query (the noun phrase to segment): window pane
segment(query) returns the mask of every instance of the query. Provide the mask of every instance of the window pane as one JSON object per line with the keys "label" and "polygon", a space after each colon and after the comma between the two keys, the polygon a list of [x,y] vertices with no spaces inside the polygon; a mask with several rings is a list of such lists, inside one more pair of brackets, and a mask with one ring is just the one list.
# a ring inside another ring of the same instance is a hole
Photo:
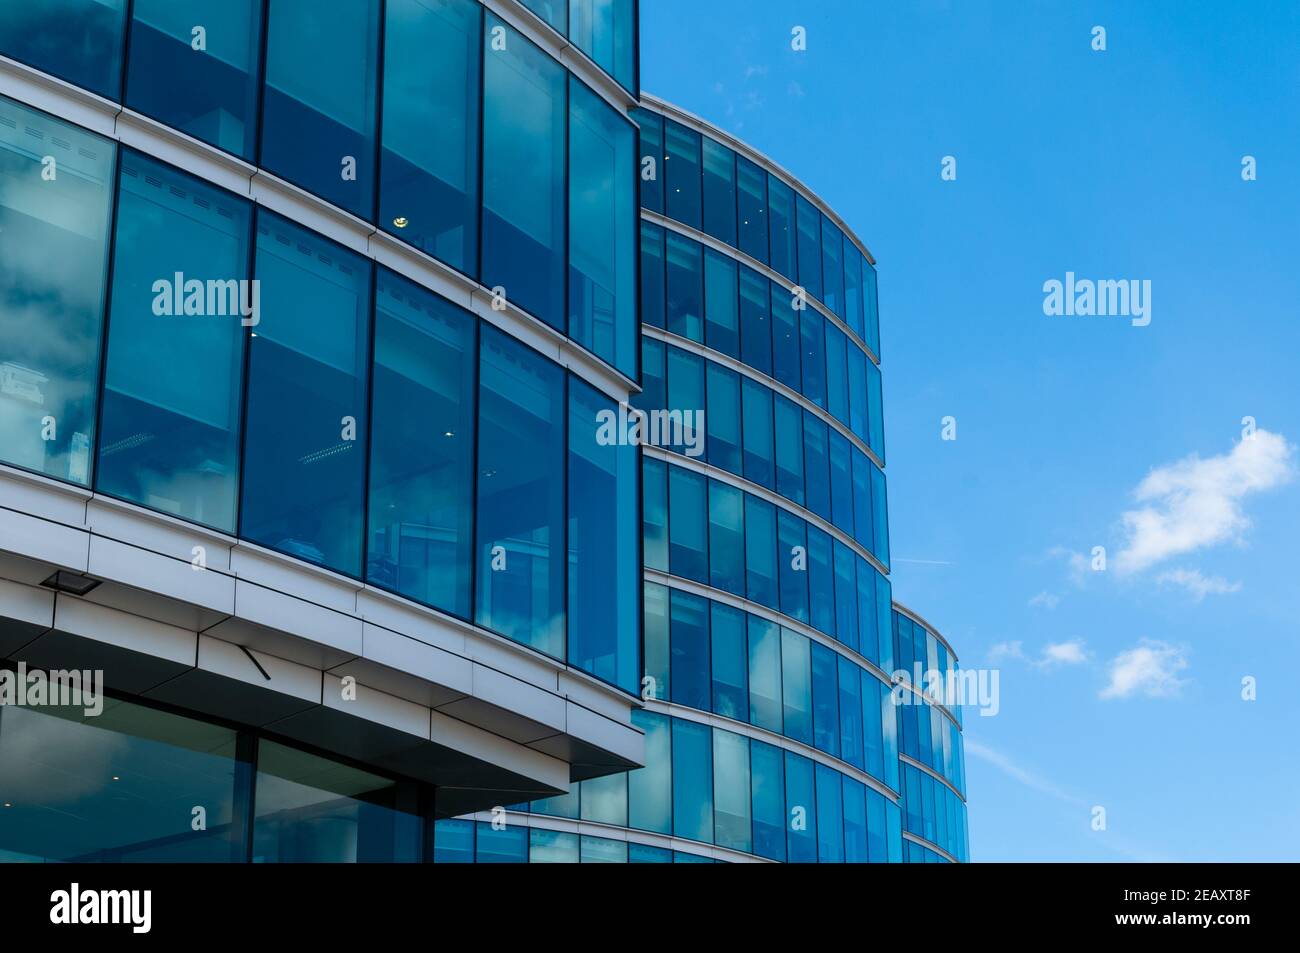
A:
{"label": "window pane", "polygon": [[736,156],[730,149],[707,137],[703,137],[703,231],[734,247],[736,243]]}
{"label": "window pane", "polygon": [[826,381],[826,359],[824,331],[826,322],[821,313],[810,306],[801,312],[799,322],[802,374],[802,394],[820,408],[827,408]]}
{"label": "window pane", "polygon": [[877,274],[873,266],[864,259],[863,266],[864,297],[866,342],[877,358],[881,358],[881,348],[878,303]]}
{"label": "window pane", "polygon": [[881,372],[873,362],[868,361],[866,365],[868,381],[869,433],[868,445],[881,461],[885,462],[882,386]]}
{"label": "window pane", "polygon": [[563,35],[568,35],[568,0],[521,0],[522,4],[536,14]]}
{"label": "window pane", "polygon": [[835,636],[834,584],[831,536],[814,526],[809,525],[807,529],[808,537],[808,564],[809,600],[813,627],[831,636]]}
{"label": "window pane", "polygon": [[724,255],[711,249],[705,249],[705,285],[706,343],[708,347],[733,357],[739,357],[739,341],[737,267],[735,261]]}
{"label": "window pane", "polygon": [[638,446],[600,438],[600,415],[617,420],[619,407],[587,384],[575,378],[570,381],[568,556],[569,620],[568,663],[629,692],[636,693],[640,675],[639,602],[640,579],[638,509]]}
{"label": "window pane", "polygon": [[844,840],[845,848],[844,861],[848,863],[866,863],[868,859],[866,790],[862,783],[846,776],[842,778],[843,786]]}
{"label": "window pane", "polygon": [[805,498],[805,460],[803,424],[803,411],[793,402],[779,395],[774,397],[776,465],[776,486],[778,493],[797,504],[803,505]]}
{"label": "window pane", "polygon": [[807,508],[827,520],[831,520],[830,489],[829,439],[827,424],[810,411],[804,411],[804,441],[806,474]]}
{"label": "window pane", "polygon": [[379,54],[379,0],[360,0],[344,4],[321,4],[316,0],[271,0],[268,14],[262,132],[261,165],[292,182],[369,221],[373,213],[377,69]]}
{"label": "window pane", "polygon": [[808,744],[813,744],[812,689],[810,642],[807,636],[782,628],[782,683],[784,716],[783,720],[785,737]]}
{"label": "window pane", "polygon": [[864,670],[860,670],[860,676],[864,769],[874,777],[884,781],[884,741],[881,717],[882,713],[881,696],[882,689],[887,689],[875,676]]}
{"label": "window pane", "polygon": [[477,271],[480,8],[473,0],[387,0],[386,16],[379,227],[466,274]]}
{"label": "window pane", "polygon": [[832,521],[834,525],[848,535],[852,536],[854,531],[854,506],[850,446],[848,440],[836,430],[828,428],[829,444],[829,457]]}
{"label": "window pane", "polygon": [[568,792],[564,794],[532,801],[528,806],[529,812],[573,819],[578,818],[579,814],[581,784],[573,784]]}
{"label": "window pane", "polygon": [[759,166],[741,156],[737,156],[737,191],[738,242],[740,250],[750,255],[764,264],[768,263],[767,175]]}
{"label": "window pane", "polygon": [[621,772],[581,781],[581,804],[580,819],[619,826],[626,826],[628,822],[627,803],[627,772]]}
{"label": "window pane", "polygon": [[249,205],[229,194],[139,155],[123,150],[117,223],[97,490],[230,533],[235,529],[243,336],[240,312],[257,310],[256,286],[248,284]]}
{"label": "window pane", "polygon": [[706,479],[703,475],[677,467],[669,467],[669,570],[672,574],[708,584],[708,504],[706,492]]}
{"label": "window pane", "polygon": [[800,329],[799,312],[795,309],[792,292],[772,281],[770,294],[772,325],[772,375],[779,381],[797,392],[801,392],[801,356],[803,348]]}
{"label": "window pane", "polygon": [[665,586],[647,582],[644,587],[644,630],[645,678],[650,681],[643,684],[642,695],[648,700],[670,698],[669,590]]}
{"label": "window pane", "polygon": [[526,863],[528,852],[528,837],[529,829],[524,827],[507,827],[497,831],[491,823],[478,822],[476,840],[476,863]]}
{"label": "window pane", "polygon": [[771,300],[768,280],[750,268],[742,266],[740,270],[740,357],[744,363],[765,374],[772,375],[772,330],[770,318]]}
{"label": "window pane", "polygon": [[698,596],[674,589],[670,591],[671,701],[704,711],[709,711],[711,695],[709,619],[709,601]]}
{"label": "window pane", "polygon": [[861,669],[848,659],[841,656],[837,659],[838,670],[840,737],[840,757],[861,770],[864,766],[862,726]]}
{"label": "window pane", "polygon": [[589,56],[593,61],[627,90],[636,92],[635,63],[637,40],[636,5],[634,0],[570,0],[569,21],[569,36],[576,46]]}
{"label": "window pane", "polygon": [[664,119],[665,159],[663,168],[666,190],[666,213],[669,218],[697,229],[701,228],[701,135],[671,120]]}
{"label": "window pane", "polygon": [[632,828],[670,834],[672,827],[673,779],[671,719],[665,715],[642,710],[632,710],[632,724],[645,733],[645,766],[628,773],[629,824]]}
{"label": "window pane", "polygon": [[624,841],[586,835],[581,835],[581,863],[628,863],[628,843]]}
{"label": "window pane", "polygon": [[883,751],[883,773],[882,780],[896,791],[899,787],[898,734],[898,708],[895,704],[893,693],[889,686],[881,684],[879,688],[880,692]]}
{"label": "window pane", "polygon": [[748,677],[750,722],[757,727],[780,733],[782,729],[782,672],[780,627],[774,622],[750,615],[747,622],[749,662]]}
{"label": "window pane", "polygon": [[832,312],[841,318],[845,317],[844,292],[843,247],[845,240],[843,234],[826,215],[821,215],[821,237],[823,260],[823,301]]}
{"label": "window pane", "polygon": [[642,207],[662,214],[664,210],[664,164],[663,117],[644,108],[637,108],[631,113],[639,126],[639,166],[640,200]]}
{"label": "window pane", "polygon": [[750,781],[749,738],[721,729],[713,731],[713,755],[715,806],[715,839],[718,846],[749,852],[753,845],[751,819],[752,814]]}
{"label": "window pane", "polygon": [[826,408],[835,418],[847,426],[850,422],[847,366],[846,336],[838,328],[826,322],[825,345],[827,397]]}
{"label": "window pane", "polygon": [[634,163],[635,128],[579,81],[570,83],[569,234],[569,336],[631,378],[636,376],[636,348],[638,344],[636,268],[638,225],[635,185],[627,173]]}
{"label": "window pane", "polygon": [[[487,287],[504,287],[506,298],[557,329],[564,330],[565,182],[566,69],[491,14],[487,15],[484,53],[482,261],[482,281]],[[492,37],[497,28],[504,30],[504,50]]]}
{"label": "window pane", "polygon": [[666,327],[665,237],[663,228],[649,223],[641,222],[641,288],[642,320],[645,324],[660,328]]}
{"label": "window pane", "polygon": [[776,508],[772,504],[746,493],[745,503],[746,595],[750,600],[774,609],[779,607],[777,556]]}
{"label": "window pane", "polygon": [[866,455],[855,447],[851,451],[851,475],[854,517],[853,526],[853,535],[858,542],[869,550],[873,548],[873,516],[871,500],[871,463]]}
{"label": "window pane", "polygon": [[836,632],[838,640],[856,652],[859,648],[858,625],[857,586],[855,561],[856,557],[852,549],[845,543],[835,539],[834,548]]}
{"label": "window pane", "polygon": [[262,319],[250,336],[245,448],[239,533],[250,540],[352,576],[360,576],[365,477],[366,415],[371,276],[371,262],[278,217],[264,212],[259,215],[255,273],[262,287]]}
{"label": "window pane", "polygon": [[886,478],[883,472],[873,464],[871,468],[874,540],[873,553],[887,570],[889,567],[889,533],[888,528]]}
{"label": "window pane", "polygon": [[742,415],[741,410],[740,377],[736,372],[710,361],[706,367],[707,405],[706,423],[707,433],[707,459],[710,464],[738,475],[742,473],[741,434]]}
{"label": "window pane", "polygon": [[811,643],[814,746],[838,758],[840,751],[840,730],[838,704],[838,680],[837,653],[824,645]]}
{"label": "window pane", "polygon": [[712,730],[707,726],[680,719],[672,719],[673,832],[676,836],[685,837],[709,843],[713,840],[714,824],[712,786]]}
{"label": "window pane", "polygon": [[817,859],[817,807],[815,795],[813,761],[791,752],[785,752],[785,769],[787,852],[789,863],[815,863]]}
{"label": "window pane", "polygon": [[747,649],[746,616],[740,609],[718,603],[711,603],[712,709],[714,713],[740,721],[748,720]]}
{"label": "window pane", "polygon": [[780,611],[800,621],[809,621],[806,525],[804,521],[780,508],[777,517],[779,548],[778,557],[780,592]]}
{"label": "window pane", "polygon": [[883,863],[889,861],[889,851],[887,847],[886,812],[886,798],[878,792],[868,789],[867,794],[868,826],[868,855],[870,863]]}
{"label": "window pane", "polygon": [[[0,289],[0,461],[85,486],[90,482],[91,451],[94,442],[98,377],[110,225],[115,148],[112,143],[0,97]],[[46,154],[55,158],[56,178],[48,181],[41,175]]]}
{"label": "window pane", "polygon": [[534,864],[563,863],[579,863],[579,836],[575,834],[534,828],[529,830],[529,863]]}
{"label": "window pane", "polygon": [[464,618],[471,617],[471,598],[475,353],[475,318],[443,299],[381,268],[378,277],[374,355],[367,581]]}
{"label": "window pane", "polygon": [[659,433],[660,444],[698,458],[704,451],[706,419],[701,423],[700,416],[705,407],[705,363],[702,357],[670,345],[667,360],[667,380],[668,408],[682,419],[681,433],[675,435],[676,425],[669,426],[670,433]]}
{"label": "window pane", "polygon": [[753,853],[782,862],[786,855],[785,835],[784,756],[781,748],[751,739],[750,751],[753,834]]}
{"label": "window pane", "polygon": [[742,379],[743,475],[748,479],[769,488],[774,488],[776,475],[773,442],[773,392],[765,386],[747,377]]}
{"label": "window pane", "polygon": [[[256,0],[134,0],[126,94],[126,105],[242,158],[253,159],[256,128],[262,4]],[[201,24],[203,49],[195,50],[197,25]]]}
{"label": "window pane", "polygon": [[556,658],[564,658],[564,424],[563,375],[561,369],[494,328],[481,328],[479,387],[477,534],[477,623]]}
{"label": "window pane", "polygon": [[876,605],[876,574],[874,569],[864,558],[855,555],[857,582],[858,627],[861,654],[873,662],[880,664],[878,648],[878,615]]}
{"label": "window pane", "polygon": [[475,822],[457,819],[444,819],[435,822],[434,863],[474,863],[474,840]]}
{"label": "window pane", "polygon": [[669,572],[669,562],[667,476],[667,466],[664,462],[647,456],[643,460],[643,535],[645,568]]}
{"label": "window pane", "polygon": [[844,267],[846,321],[853,332],[859,337],[865,339],[865,332],[863,322],[863,283],[862,279],[863,257],[856,244],[846,235],[843,244],[845,256]]}
{"label": "window pane", "polygon": [[856,344],[848,342],[846,347],[847,359],[847,377],[849,412],[848,421],[851,431],[866,443],[868,437],[867,414],[867,391],[866,364],[868,359]]}
{"label": "window pane", "polygon": [[673,858],[672,850],[628,842],[628,863],[673,863]]}
{"label": "window pane", "polygon": [[259,744],[252,861],[300,863],[331,862],[416,862],[417,858],[420,818],[397,809],[398,782],[315,755],[263,740]]}
{"label": "window pane", "polygon": [[0,5],[0,53],[114,100],[119,99],[123,42],[127,0],[61,0],[61,2],[7,3]]}
{"label": "window pane", "polygon": [[[248,766],[236,763],[234,730],[133,704],[109,699],[98,716],[79,707],[24,707],[7,703],[0,712],[0,776],[5,806],[0,811],[0,857],[41,862],[226,862],[245,859],[245,845],[237,842],[233,827],[236,780],[247,778]],[[205,807],[207,828],[197,833],[191,829],[194,805]]]}
{"label": "window pane", "polygon": [[773,269],[791,281],[796,281],[796,239],[794,190],[770,173],[767,178],[768,187],[770,254],[770,264]]}
{"label": "window pane", "polygon": [[813,204],[800,193],[796,193],[798,245],[798,282],[807,292],[810,297],[820,300],[823,298],[821,237],[821,214]]}
{"label": "window pane", "polygon": [[818,836],[818,860],[822,863],[842,863],[844,858],[842,795],[842,776],[832,768],[818,763],[816,769]]}
{"label": "window pane", "polygon": [[709,483],[709,537],[710,585],[743,597],[745,591],[744,524],[743,519],[744,493],[736,487],[711,479]]}
{"label": "window pane", "polygon": [[667,328],[670,332],[698,342],[704,342],[703,316],[704,310],[704,289],[702,245],[670,231],[667,235],[666,293],[667,297]]}

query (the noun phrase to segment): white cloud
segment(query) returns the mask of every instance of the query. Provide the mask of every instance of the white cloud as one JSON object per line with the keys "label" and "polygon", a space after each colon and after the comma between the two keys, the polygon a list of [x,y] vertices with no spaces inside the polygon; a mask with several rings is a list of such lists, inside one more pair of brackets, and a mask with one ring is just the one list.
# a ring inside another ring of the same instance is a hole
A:
{"label": "white cloud", "polygon": [[963,740],[966,753],[993,765],[1025,786],[1070,804],[1081,806],[1088,805],[1084,799],[1066,791],[1049,781],[1020,766],[1001,753],[989,748],[975,740],[968,737]]}
{"label": "white cloud", "polygon": [[1044,648],[1040,664],[1044,666],[1067,665],[1081,664],[1087,660],[1087,654],[1082,640],[1073,640],[1065,642],[1049,644]]}
{"label": "white cloud", "polygon": [[1176,696],[1186,682],[1176,676],[1189,666],[1185,650],[1161,641],[1142,639],[1136,648],[1122,652],[1110,661],[1109,684],[1099,693],[1102,699],[1125,698],[1140,694],[1152,698],[1162,698]]}
{"label": "white cloud", "polygon": [[1044,591],[1031,598],[1028,602],[1029,607],[1042,607],[1051,610],[1056,608],[1060,601],[1060,596]]}
{"label": "white cloud", "polygon": [[1156,581],[1163,585],[1178,585],[1188,590],[1197,602],[1202,601],[1206,595],[1212,594],[1217,595],[1236,593],[1242,589],[1242,582],[1230,582],[1225,578],[1217,576],[1204,576],[1199,570],[1178,568],[1161,573]]}
{"label": "white cloud", "polygon": [[1120,573],[1138,572],[1169,558],[1237,538],[1251,525],[1241,508],[1241,500],[1249,494],[1282,485],[1295,476],[1291,460],[1294,449],[1282,436],[1260,429],[1251,437],[1241,440],[1229,453],[1204,459],[1195,455],[1151,471],[1134,492],[1135,501],[1148,504],[1122,514],[1128,540],[1114,562]]}
{"label": "white cloud", "polygon": [[990,650],[989,655],[990,660],[995,661],[1006,659],[1025,659],[1021,640],[996,643]]}

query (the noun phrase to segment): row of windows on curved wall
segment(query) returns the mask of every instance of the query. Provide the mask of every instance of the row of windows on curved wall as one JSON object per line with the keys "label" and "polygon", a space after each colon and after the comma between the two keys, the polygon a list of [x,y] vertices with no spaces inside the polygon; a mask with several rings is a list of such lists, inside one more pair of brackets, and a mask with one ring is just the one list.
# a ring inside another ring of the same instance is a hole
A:
{"label": "row of windows on curved wall", "polygon": [[961,730],[935,706],[923,700],[922,695],[899,688],[898,696],[910,703],[898,705],[899,746],[902,753],[924,764],[945,778],[960,791],[964,791],[964,750]]}
{"label": "row of windows on curved wall", "polygon": [[[472,0],[268,0],[263,31],[263,0],[133,0],[124,97],[118,89],[127,0],[64,0],[57,4],[6,4],[0,11],[0,52],[94,90],[270,171],[370,222],[490,288],[503,288],[505,296],[633,379],[637,376],[637,215],[634,126],[541,50]],[[591,0],[573,0],[590,11],[580,22],[604,21],[609,5]]]}
{"label": "row of windows on curved wall", "polygon": [[[889,564],[889,547],[886,474],[845,436],[820,417],[765,385],[709,359],[647,337],[643,342],[644,390],[633,399],[633,406],[651,415],[646,425],[652,426],[655,412],[666,411],[669,424],[680,418],[683,424],[680,436],[659,426],[658,446],[708,463],[771,490],[824,519],[872,553],[886,568]],[[699,412],[704,411],[701,431]],[[694,422],[688,433],[685,423]]]}
{"label": "row of windows on curved wall", "polygon": [[647,457],[644,462],[643,538],[645,567],[704,584],[766,606],[821,631],[890,671],[889,585],[885,577],[847,544],[783,508],[718,479]]}
{"label": "row of windows on curved wall", "polygon": [[[0,862],[407,862],[421,859],[421,791],[415,782],[395,780],[219,724],[107,697],[101,714],[88,716],[82,708],[2,706],[0,714]],[[203,828],[195,830],[196,806],[203,808]]]}
{"label": "row of windows on curved wall", "polygon": [[701,231],[769,266],[841,318],[879,359],[880,349],[877,280],[875,269],[852,240],[806,196],[774,174],[713,139],[643,107],[633,113],[640,127],[641,207]]}
{"label": "row of windows on curved wall", "polygon": [[[885,457],[881,373],[877,365],[837,327],[813,307],[798,308],[798,301],[786,287],[764,277],[758,272],[691,239],[649,222],[641,225],[642,323],[658,327],[727,355],[791,388],[842,423],[883,461]],[[647,379],[652,371],[643,365],[643,374]],[[643,354],[643,364],[651,357]]]}
{"label": "row of windows on curved wall", "polygon": [[684,591],[647,582],[645,595],[646,679],[643,683],[643,697],[671,702],[745,722],[811,746],[852,765],[897,790],[898,782],[898,724],[890,686],[833,649],[772,621]]}
{"label": "row of windows on curved wall", "polygon": [[[893,630],[892,637],[895,656],[898,660],[898,667],[906,672],[913,685],[923,686],[929,672],[940,672],[946,680],[960,674],[960,667],[957,659],[943,640],[905,614],[895,610],[893,614]],[[962,723],[962,705],[955,704],[948,708],[960,726]],[[920,680],[917,677],[916,663],[920,664]]]}
{"label": "row of windows on curved wall", "polygon": [[703,855],[597,836],[514,825],[495,827],[490,823],[461,819],[446,819],[435,822],[434,863],[707,863],[722,862]]}
{"label": "row of windows on curved wall", "polygon": [[[897,804],[869,786],[830,767],[796,753],[725,729],[649,711],[636,711],[632,720],[646,735],[646,767],[580,783],[567,794],[511,808],[540,814],[602,823],[690,839],[779,861],[836,863],[901,862],[901,811]],[[464,828],[439,821],[434,842],[446,833],[466,856]]]}
{"label": "row of windows on curved wall", "polygon": [[932,843],[962,862],[968,861],[966,805],[951,789],[930,775],[912,765],[904,763],[902,767],[904,824],[907,831]]}
{"label": "row of windows on curved wall", "polygon": [[636,95],[640,87],[637,77],[638,41],[638,0],[520,0],[523,6],[531,10],[560,34],[567,37],[587,56],[629,92]]}
{"label": "row of windows on curved wall", "polygon": [[[270,212],[133,151],[122,149],[111,276],[107,269],[114,146],[7,103],[1,104],[0,285],[0,460],[243,538],[389,590],[474,622],[634,693],[639,669],[638,449],[600,442],[597,415],[618,405],[514,339],[432,293]],[[40,156],[47,147],[63,162],[56,183],[43,180]],[[11,141],[35,129],[47,138],[17,151]]]}

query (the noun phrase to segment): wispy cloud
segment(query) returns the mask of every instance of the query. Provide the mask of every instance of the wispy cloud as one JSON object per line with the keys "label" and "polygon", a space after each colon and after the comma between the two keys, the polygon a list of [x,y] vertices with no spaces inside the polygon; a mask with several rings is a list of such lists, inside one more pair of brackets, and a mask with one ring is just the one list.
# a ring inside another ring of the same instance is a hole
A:
{"label": "wispy cloud", "polygon": [[1086,807],[1088,803],[1085,799],[1063,789],[1054,783],[1019,765],[1003,754],[968,737],[964,741],[964,747],[967,754],[989,763],[1025,786],[1069,804]]}
{"label": "wispy cloud", "polygon": [[1190,592],[1198,603],[1208,595],[1221,595],[1239,592],[1242,588],[1242,582],[1230,582],[1225,578],[1217,576],[1204,576],[1199,570],[1178,568],[1162,572],[1156,580],[1159,584],[1180,586]]}
{"label": "wispy cloud", "polygon": [[1188,668],[1189,664],[1185,649],[1162,641],[1142,639],[1135,648],[1119,653],[1110,661],[1108,683],[1098,695],[1102,699],[1125,698],[1141,695],[1151,698],[1167,698],[1177,696],[1186,682],[1178,677],[1178,673]]}
{"label": "wispy cloud", "polygon": [[924,565],[947,566],[953,566],[953,562],[942,560],[918,559],[914,558],[894,557],[893,562]]}
{"label": "wispy cloud", "polygon": [[1122,514],[1127,542],[1114,561],[1119,573],[1135,573],[1173,557],[1231,540],[1239,540],[1251,524],[1242,509],[1242,500],[1248,495],[1282,485],[1294,477],[1293,448],[1282,436],[1260,429],[1251,437],[1242,439],[1229,453],[1204,459],[1194,455],[1151,471],[1133,492],[1136,502],[1148,504]]}
{"label": "wispy cloud", "polygon": [[989,657],[991,661],[1015,660],[1036,667],[1045,669],[1068,665],[1081,664],[1087,661],[1089,657],[1083,640],[1077,639],[1056,643],[1047,643],[1036,656],[1026,652],[1022,640],[1000,642],[991,647]]}
{"label": "wispy cloud", "polygon": [[1027,604],[1031,607],[1039,607],[1054,610],[1060,602],[1060,596],[1046,591],[1042,591],[1030,599]]}

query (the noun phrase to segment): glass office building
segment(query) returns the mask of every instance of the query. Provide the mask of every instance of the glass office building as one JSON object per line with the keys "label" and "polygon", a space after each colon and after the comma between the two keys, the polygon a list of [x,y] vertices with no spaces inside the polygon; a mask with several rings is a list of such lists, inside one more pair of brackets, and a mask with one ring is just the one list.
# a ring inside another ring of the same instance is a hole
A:
{"label": "glass office building", "polygon": [[[957,667],[948,643],[891,599],[876,276],[872,256],[834,211],[774,163],[700,120],[639,92],[636,0],[64,0],[0,6],[0,686],[41,678],[66,690],[0,706],[0,860],[367,861],[964,861],[966,846],[960,715],[890,680],[896,666]],[[681,425],[650,445],[619,429],[640,414]],[[67,696],[70,672],[105,692]]]}

